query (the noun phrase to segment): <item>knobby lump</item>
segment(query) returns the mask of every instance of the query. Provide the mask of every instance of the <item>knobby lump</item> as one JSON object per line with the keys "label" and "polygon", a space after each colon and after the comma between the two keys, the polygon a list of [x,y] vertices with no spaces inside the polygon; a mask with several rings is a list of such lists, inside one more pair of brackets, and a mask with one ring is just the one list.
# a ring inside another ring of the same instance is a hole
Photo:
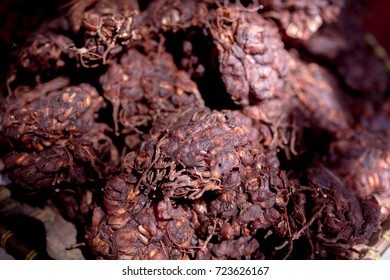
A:
{"label": "knobby lump", "polygon": [[[306,1],[225,1],[169,0],[135,1],[82,0],[65,5],[60,16],[46,21],[26,38],[25,44],[13,51],[0,117],[0,142],[4,147],[0,154],[7,174],[12,182],[11,188],[30,195],[45,195],[55,203],[67,217],[82,225],[82,240],[93,257],[101,259],[360,259],[364,251],[359,251],[381,227],[381,223],[389,215],[389,157],[388,153],[389,77],[382,60],[372,53],[373,45],[364,43],[363,32],[350,0]],[[373,71],[368,74],[363,60],[366,56]]]}

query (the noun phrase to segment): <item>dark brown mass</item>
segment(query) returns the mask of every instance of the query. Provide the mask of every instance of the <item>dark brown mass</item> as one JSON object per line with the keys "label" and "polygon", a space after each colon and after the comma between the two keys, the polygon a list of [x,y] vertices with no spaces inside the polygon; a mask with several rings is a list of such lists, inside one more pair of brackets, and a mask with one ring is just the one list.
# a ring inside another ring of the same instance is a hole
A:
{"label": "dark brown mass", "polygon": [[186,73],[177,69],[170,54],[164,53],[159,55],[153,54],[149,56],[143,54],[133,49],[124,54],[119,63],[112,63],[105,74],[101,76],[100,83],[102,84],[104,96],[112,103],[113,109],[113,116],[116,132],[121,129],[123,133],[134,139],[128,143],[131,148],[138,144],[137,138],[149,130],[154,120],[162,115],[193,106],[196,107],[203,106],[203,101],[195,83],[189,77]]}
{"label": "dark brown mass", "polygon": [[218,50],[221,77],[225,84],[227,91],[235,102],[242,105],[249,105],[260,101],[266,99],[274,98],[283,94],[283,88],[288,71],[289,56],[278,34],[277,27],[271,22],[267,21],[255,11],[247,10],[243,7],[239,5],[230,5],[226,7],[220,7],[214,11],[211,33]]}
{"label": "dark brown mass", "polygon": [[11,181],[10,190],[27,200],[43,194],[60,209],[62,214],[79,225],[79,238],[90,258],[113,259],[361,259],[365,249],[390,213],[389,97],[389,76],[386,70],[386,55],[373,38],[364,33],[355,1],[343,0],[186,1],[169,0],[131,1],[84,0],[70,2],[59,9],[59,15],[38,25],[23,44],[13,49],[0,107],[0,166]]}
{"label": "dark brown mass", "polygon": [[[248,251],[243,250],[237,258],[250,258],[259,249],[252,240],[258,229],[271,229],[282,234],[285,227],[289,185],[285,175],[267,164],[267,156],[260,145],[252,145],[247,136],[245,130],[240,127],[240,121],[228,112],[211,112],[206,109],[192,109],[175,116],[173,113],[169,118],[171,122],[164,121],[165,130],[155,131],[148,140],[141,145],[139,149],[127,155],[123,163],[124,171],[108,181],[104,196],[105,213],[100,210],[95,211],[93,222],[95,223],[89,237],[91,245],[97,254],[104,258],[141,258],[206,259],[222,257],[214,250],[220,244],[242,240],[243,245],[253,248]],[[252,237],[241,240],[242,236]],[[108,241],[104,236],[112,236]]]}
{"label": "dark brown mass", "polygon": [[79,184],[107,175],[114,166],[118,155],[111,139],[104,133],[110,129],[106,124],[97,122],[98,112],[105,105],[103,98],[99,96],[95,88],[87,84],[81,84],[77,86],[69,86],[67,78],[58,78],[52,81],[40,85],[32,89],[24,87],[20,87],[15,90],[14,95],[8,98],[2,123],[5,142],[10,146],[10,152],[4,157],[5,166],[14,182],[26,189],[34,190],[56,187],[62,183],[71,183]]}

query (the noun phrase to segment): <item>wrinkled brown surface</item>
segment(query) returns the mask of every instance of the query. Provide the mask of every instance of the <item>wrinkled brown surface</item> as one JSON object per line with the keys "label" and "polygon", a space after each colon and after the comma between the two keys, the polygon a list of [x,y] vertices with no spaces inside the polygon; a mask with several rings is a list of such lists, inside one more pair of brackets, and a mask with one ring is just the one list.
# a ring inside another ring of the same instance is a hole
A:
{"label": "wrinkled brown surface", "polygon": [[[101,209],[95,210],[92,227],[88,238],[94,252],[101,258],[138,259],[215,259],[290,258],[357,258],[352,246],[365,242],[379,227],[379,208],[375,199],[358,199],[338,180],[324,169],[312,169],[307,171],[308,187],[292,187],[284,173],[268,165],[266,155],[259,146],[252,146],[243,130],[237,125],[241,122],[229,117],[229,113],[209,112],[202,109],[185,112],[174,117],[172,123],[164,121],[165,130],[158,127],[152,131],[152,138],[143,144],[138,151],[126,155],[123,173],[108,180],[104,196],[105,212]],[[280,238],[279,242],[264,249],[261,243],[276,237]],[[306,250],[301,250],[297,243],[306,244]]]}
{"label": "wrinkled brown surface", "polygon": [[289,57],[279,36],[276,26],[262,18],[256,11],[246,11],[244,7],[231,5],[226,7],[221,7],[216,10],[213,18],[212,27],[212,35],[218,50],[221,77],[225,84],[227,91],[235,102],[242,105],[247,105],[255,103],[261,100],[267,99],[283,95],[284,78],[286,77]]}
{"label": "wrinkled brown surface", "polygon": [[100,63],[105,64],[110,62],[114,56],[120,52],[124,46],[128,45],[139,39],[140,11],[139,12],[138,2],[133,0],[129,1],[105,1],[95,1],[84,0],[77,1],[71,5],[67,15],[72,29],[75,34],[83,34],[84,46],[80,47],[74,47],[72,50],[79,54],[81,65],[88,67],[97,67]]}
{"label": "wrinkled brown surface", "polygon": [[275,18],[289,37],[302,40],[307,40],[325,23],[331,23],[337,21],[341,10],[344,5],[345,0],[316,0],[312,1],[308,0],[266,0],[260,2],[265,8],[270,10],[270,16]]}
{"label": "wrinkled brown surface", "polygon": [[390,157],[389,150],[389,122],[390,114],[388,98],[377,102],[366,101],[362,103],[357,103],[354,114],[357,115],[358,125],[356,129],[347,133],[345,132],[336,140],[331,143],[327,162],[342,179],[345,183],[347,187],[360,197],[369,197],[373,195],[377,198],[381,206],[385,217],[389,212],[390,184],[389,169]]}
{"label": "wrinkled brown surface", "polygon": [[[104,92],[104,96],[113,104],[113,117],[117,130],[119,122],[124,129],[122,133],[136,133],[140,134],[147,131],[154,120],[161,115],[180,109],[187,108],[193,106],[202,106],[203,102],[199,94],[196,84],[192,82],[185,72],[179,71],[176,67],[170,54],[166,53],[155,57],[148,57],[135,50],[130,50],[121,58],[120,63],[113,63],[108,70],[100,79]],[[131,146],[135,146],[134,142]]]}
{"label": "wrinkled brown surface", "polygon": [[373,198],[361,199],[353,195],[351,191],[344,187],[341,180],[331,171],[322,167],[312,168],[307,170],[308,187],[297,187],[293,193],[291,199],[293,203],[293,211],[290,217],[290,225],[293,232],[298,232],[293,235],[292,240],[297,239],[302,239],[305,245],[305,252],[299,251],[294,251],[293,245],[290,250],[292,254],[300,254],[305,253],[301,257],[305,258],[324,259],[328,258],[335,259],[353,259],[358,257],[353,247],[358,244],[364,243],[371,234],[379,229],[380,216],[380,212],[377,201]]}
{"label": "wrinkled brown surface", "polygon": [[63,8],[61,16],[41,24],[22,47],[15,49],[10,73],[4,87],[8,90],[0,109],[0,143],[5,147],[0,153],[13,191],[25,194],[49,194],[64,216],[87,228],[85,241],[94,258],[109,259],[359,259],[358,245],[363,249],[389,212],[389,104],[383,94],[388,91],[388,76],[385,71],[385,57],[373,40],[363,34],[356,11],[348,0],[300,1],[219,1],[173,0],[131,1],[83,0],[71,2]]}
{"label": "wrinkled brown surface", "polygon": [[[61,34],[57,34],[52,31],[47,32],[46,27],[40,32],[36,32],[29,40],[26,47],[22,50],[18,52],[18,66],[30,72],[39,72],[37,73],[48,71],[58,70],[66,66],[66,50],[70,45],[74,44],[71,39]],[[60,24],[60,19],[59,21],[55,24]]]}
{"label": "wrinkled brown surface", "polygon": [[[236,258],[251,258],[258,248],[258,244],[250,238],[242,239],[241,235],[253,237],[258,229],[273,228],[277,223],[281,228],[285,217],[288,188],[287,177],[266,165],[266,156],[259,145],[252,147],[243,129],[239,127],[240,122],[228,113],[212,112],[202,109],[189,111],[171,118],[172,122],[167,124],[169,133],[155,139],[159,133],[155,132],[150,140],[141,145],[140,149],[127,155],[124,162],[125,171],[121,175],[111,178],[106,188],[104,199],[106,210],[105,214],[98,209],[93,218],[97,221],[89,238],[93,249],[104,258],[172,258],[176,259],[199,258],[218,258],[222,252],[215,252],[216,243],[238,242],[253,249],[237,252]],[[134,255],[133,247],[146,254]],[[145,220],[133,221],[140,214]],[[104,238],[108,234],[112,236],[109,241]],[[280,229],[280,234],[286,234]]]}
{"label": "wrinkled brown surface", "polygon": [[260,142],[266,147],[272,150],[276,149],[285,151],[288,157],[300,155],[305,149],[302,144],[304,140],[304,131],[308,129],[330,133],[336,137],[342,131],[349,131],[352,129],[353,119],[352,114],[348,107],[350,102],[346,93],[342,90],[337,81],[328,70],[315,63],[307,63],[303,61],[298,57],[291,55],[290,62],[288,66],[289,74],[285,79],[285,84],[283,88],[283,95],[268,100],[264,100],[254,105],[244,107],[242,112],[252,120],[254,125],[258,130]]}
{"label": "wrinkled brown surface", "polygon": [[138,32],[140,21],[138,5],[136,1],[95,1],[84,0],[71,2],[64,6],[61,16],[41,23],[27,40],[24,46],[13,52],[16,62],[12,65],[10,81],[22,82],[27,72],[36,83],[48,77],[52,78],[54,74],[63,74],[68,75],[75,67],[94,68],[111,62],[115,56],[123,50],[124,46],[130,45],[141,37]]}
{"label": "wrinkled brown surface", "polygon": [[292,90],[296,95],[301,103],[299,106],[303,112],[301,113],[308,119],[312,126],[331,133],[336,136],[340,131],[345,131],[350,129],[353,121],[348,104],[347,94],[341,88],[337,81],[327,69],[322,67],[315,63],[305,63],[296,58],[290,68],[292,73],[291,84]]}
{"label": "wrinkled brown surface", "polygon": [[168,30],[177,31],[177,30],[205,24],[209,13],[207,3],[202,3],[206,1],[190,0],[181,1],[175,0],[158,0],[153,2],[147,7],[146,22],[155,28],[166,31]]}
{"label": "wrinkled brown surface", "polygon": [[14,96],[9,98],[3,122],[4,129],[13,146],[20,144],[30,149],[41,150],[54,144],[61,144],[60,141],[68,138],[72,135],[78,137],[91,130],[95,129],[103,131],[107,127],[103,124],[94,123],[97,116],[97,112],[105,105],[103,98],[98,95],[97,90],[87,84],[82,84],[78,86],[68,86],[68,80],[64,78],[59,78],[45,84],[41,84],[34,89],[21,88],[15,92]]}
{"label": "wrinkled brown surface", "polygon": [[55,187],[62,182],[79,184],[95,177],[100,177],[107,173],[115,164],[117,153],[112,141],[105,133],[108,128],[105,124],[96,122],[98,111],[104,106],[104,102],[95,89],[86,83],[78,86],[68,86],[67,79],[59,78],[32,89],[18,87],[13,96],[8,97],[6,109],[2,123],[3,127],[3,133],[6,143],[12,148],[12,152],[6,155],[4,160],[6,169],[10,172],[10,177],[18,184],[30,190]]}
{"label": "wrinkled brown surface", "polygon": [[[390,163],[390,148],[388,142],[388,137],[384,138],[378,133],[372,133],[365,131],[361,131],[352,136],[341,139],[333,143],[331,147],[333,153],[330,157],[332,163],[337,171],[344,179],[348,187],[361,197],[368,197],[374,194],[384,199],[388,200],[390,193],[390,175],[389,171]],[[388,205],[384,204],[384,205],[387,209]]]}
{"label": "wrinkled brown surface", "polygon": [[69,52],[69,47],[75,44],[75,38],[71,38],[68,32],[70,27],[66,17],[62,16],[57,18],[46,21],[42,23],[32,32],[23,45],[12,50],[10,58],[13,63],[10,66],[10,72],[7,80],[8,94],[22,84],[33,85],[45,81],[57,78],[59,74],[63,73],[76,65],[77,57],[73,52]]}

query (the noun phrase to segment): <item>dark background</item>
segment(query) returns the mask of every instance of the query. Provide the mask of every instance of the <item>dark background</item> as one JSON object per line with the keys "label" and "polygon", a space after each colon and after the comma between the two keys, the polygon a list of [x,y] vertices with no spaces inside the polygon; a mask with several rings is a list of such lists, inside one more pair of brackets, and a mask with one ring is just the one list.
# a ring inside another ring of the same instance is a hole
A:
{"label": "dark background", "polygon": [[18,0],[0,0],[0,80],[2,85],[11,62],[10,53],[18,47],[22,46],[31,32],[37,28],[43,21],[57,16],[61,11],[61,7],[65,4],[69,2],[69,0]]}
{"label": "dark background", "polygon": [[368,13],[364,22],[364,28],[369,32],[373,34],[381,45],[386,49],[389,54],[390,52],[390,0],[364,0],[363,3],[364,7],[367,9]]}

